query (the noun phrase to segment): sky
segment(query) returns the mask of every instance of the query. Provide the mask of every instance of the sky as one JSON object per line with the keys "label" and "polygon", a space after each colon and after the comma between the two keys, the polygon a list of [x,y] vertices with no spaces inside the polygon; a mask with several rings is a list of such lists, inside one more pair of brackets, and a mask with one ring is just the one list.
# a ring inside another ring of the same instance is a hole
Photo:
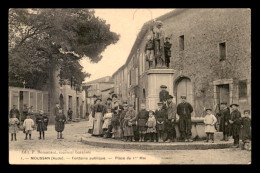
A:
{"label": "sky", "polygon": [[87,72],[91,74],[91,78],[86,78],[84,82],[88,82],[102,77],[108,76],[112,76],[113,73],[125,63],[134,43],[139,32],[144,23],[150,20],[165,14],[175,9],[95,9],[95,15],[105,20],[107,24],[110,24],[110,31],[120,34],[120,38],[118,42],[107,47],[101,55],[103,56],[102,60],[97,63],[90,63],[87,58],[83,58],[80,63],[83,67],[83,71]]}

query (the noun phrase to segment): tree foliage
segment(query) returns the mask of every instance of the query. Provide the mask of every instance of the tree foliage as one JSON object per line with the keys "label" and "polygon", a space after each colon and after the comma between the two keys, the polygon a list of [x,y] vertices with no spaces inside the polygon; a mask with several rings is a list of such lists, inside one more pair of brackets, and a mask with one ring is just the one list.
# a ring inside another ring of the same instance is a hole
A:
{"label": "tree foliage", "polygon": [[16,86],[23,86],[22,81],[25,80],[28,87],[38,89],[40,89],[46,82],[55,68],[59,67],[61,80],[67,80],[71,81],[73,85],[80,85],[89,74],[82,71],[83,67],[79,64],[79,60],[84,57],[88,57],[91,62],[96,63],[102,59],[101,53],[111,44],[115,44],[119,39],[119,35],[110,31],[110,26],[103,20],[95,16],[94,10],[84,9],[9,9],[9,85]]}

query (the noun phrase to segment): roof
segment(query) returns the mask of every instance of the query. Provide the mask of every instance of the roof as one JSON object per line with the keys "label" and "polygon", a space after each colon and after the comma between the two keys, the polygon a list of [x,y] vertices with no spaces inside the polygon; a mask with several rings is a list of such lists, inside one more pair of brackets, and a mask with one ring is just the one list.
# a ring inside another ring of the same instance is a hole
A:
{"label": "roof", "polygon": [[94,80],[84,83],[83,82],[83,86],[85,86],[98,83],[114,83],[112,77],[110,76],[107,76]]}
{"label": "roof", "polygon": [[154,19],[147,21],[149,22],[144,23],[135,41],[128,57],[124,65],[121,66],[112,76],[113,76],[117,73],[129,62],[136,50],[138,48],[147,32],[151,23],[155,20],[158,20],[163,21],[171,17],[176,16],[181,13],[189,9],[176,9],[172,11],[165,14]]}
{"label": "roof", "polygon": [[105,92],[106,91],[111,90],[115,87],[109,87],[111,88],[107,88],[103,90],[101,90],[101,92]]}

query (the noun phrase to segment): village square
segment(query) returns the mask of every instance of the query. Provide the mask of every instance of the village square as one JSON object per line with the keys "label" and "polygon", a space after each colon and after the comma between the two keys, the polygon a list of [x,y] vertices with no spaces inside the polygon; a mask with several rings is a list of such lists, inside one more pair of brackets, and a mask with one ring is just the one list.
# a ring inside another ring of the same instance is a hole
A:
{"label": "village square", "polygon": [[[9,160],[9,164],[251,164],[251,10],[245,9],[169,9],[165,11],[157,9],[142,9],[149,17],[139,21],[140,25],[136,35],[131,35],[132,43],[127,52],[116,48],[130,40],[122,30],[114,31],[113,25],[118,23],[115,14],[127,14],[124,8],[109,14],[115,17],[115,24],[108,16],[109,9],[9,9]],[[132,20],[137,21],[138,9],[127,9],[134,14]],[[125,56],[122,62],[113,63],[123,56]],[[112,50],[113,45],[117,51]]]}

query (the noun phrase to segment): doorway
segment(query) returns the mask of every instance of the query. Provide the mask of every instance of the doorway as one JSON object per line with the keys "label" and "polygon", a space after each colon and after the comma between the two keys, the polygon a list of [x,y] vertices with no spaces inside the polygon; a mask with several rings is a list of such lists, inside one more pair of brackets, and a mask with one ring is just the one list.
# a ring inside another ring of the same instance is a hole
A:
{"label": "doorway", "polygon": [[230,97],[229,84],[224,84],[222,85],[216,85],[217,101],[218,105],[219,104],[222,102],[227,102],[227,105],[230,105]]}
{"label": "doorway", "polygon": [[188,98],[186,99],[192,106],[193,104],[193,93],[191,81],[189,78],[185,77],[182,77],[178,79],[175,83],[175,90],[176,100],[176,104],[182,103],[181,102],[181,98],[179,97],[183,96],[185,96]]}

